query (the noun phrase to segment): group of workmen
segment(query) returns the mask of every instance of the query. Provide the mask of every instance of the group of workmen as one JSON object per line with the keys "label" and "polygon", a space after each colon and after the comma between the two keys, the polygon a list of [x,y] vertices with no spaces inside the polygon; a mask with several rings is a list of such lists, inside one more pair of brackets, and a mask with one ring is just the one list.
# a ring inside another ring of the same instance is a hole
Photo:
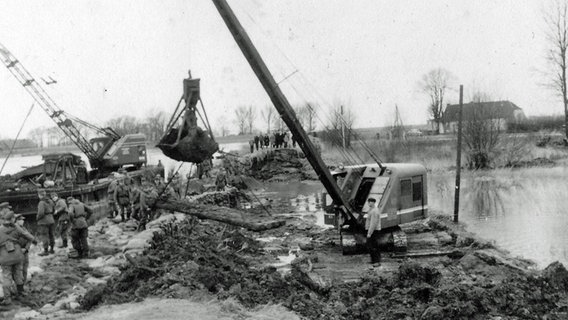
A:
{"label": "group of workmen", "polygon": [[109,217],[114,219],[119,217],[122,222],[132,219],[139,221],[139,230],[144,229],[147,222],[157,218],[162,214],[162,210],[156,209],[152,207],[156,200],[163,195],[168,198],[179,199],[181,194],[181,183],[176,175],[167,185],[163,180],[160,174],[156,174],[154,177],[149,179],[145,176],[135,178],[131,177],[124,171],[120,171],[114,174],[114,178],[111,182],[108,187]]}
{"label": "group of workmen", "polygon": [[287,132],[277,131],[270,134],[265,135],[261,134],[255,136],[249,141],[250,153],[254,152],[255,148],[257,150],[267,148],[279,148],[283,147],[286,148],[291,147],[295,147],[296,143],[294,136]]}
{"label": "group of workmen", "polygon": [[10,304],[13,298],[17,299],[25,297],[24,286],[27,280],[29,261],[29,252],[31,245],[41,243],[43,250],[38,255],[45,256],[55,253],[55,245],[56,229],[58,229],[58,235],[62,241],[60,248],[68,247],[68,234],[70,233],[73,254],[68,255],[72,258],[86,258],[90,254],[87,240],[88,234],[88,225],[87,221],[92,213],[92,210],[78,199],[69,196],[66,200],[59,198],[57,193],[52,193],[48,196],[46,190],[40,189],[37,194],[39,199],[36,218],[37,230],[39,241],[24,227],[24,215],[15,213],[8,202],[0,203],[0,265],[2,269],[2,286],[4,295],[3,304]]}

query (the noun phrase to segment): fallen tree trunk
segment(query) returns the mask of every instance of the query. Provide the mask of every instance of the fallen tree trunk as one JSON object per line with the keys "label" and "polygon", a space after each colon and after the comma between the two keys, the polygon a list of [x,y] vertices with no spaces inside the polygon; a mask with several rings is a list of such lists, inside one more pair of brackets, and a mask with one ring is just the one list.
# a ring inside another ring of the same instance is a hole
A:
{"label": "fallen tree trunk", "polygon": [[285,224],[285,220],[277,220],[270,217],[249,217],[245,212],[232,208],[213,205],[206,205],[177,200],[171,200],[165,201],[161,200],[156,203],[155,207],[162,209],[174,211],[183,213],[197,217],[201,219],[209,219],[245,228],[254,231],[261,231],[279,227]]}

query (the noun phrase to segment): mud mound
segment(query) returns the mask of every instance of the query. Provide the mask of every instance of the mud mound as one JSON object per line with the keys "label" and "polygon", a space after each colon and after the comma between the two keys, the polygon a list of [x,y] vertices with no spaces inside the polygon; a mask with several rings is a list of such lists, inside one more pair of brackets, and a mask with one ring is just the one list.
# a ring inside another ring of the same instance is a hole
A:
{"label": "mud mound", "polygon": [[294,149],[271,149],[259,151],[244,156],[238,159],[238,166],[240,166],[242,172],[246,173],[251,176],[262,181],[287,181],[296,180],[317,179],[315,173],[301,151]]}
{"label": "mud mound", "polygon": [[[367,319],[384,318],[388,319],[421,318],[425,319],[462,318],[483,319],[496,315],[530,319],[545,316],[566,316],[568,296],[566,289],[568,273],[560,263],[551,264],[542,274],[526,272],[492,258],[490,250],[475,252],[460,259],[446,261],[444,267],[409,261],[402,262],[398,270],[390,277],[379,276],[371,270],[358,283],[322,283],[301,268],[300,264],[293,264],[290,274],[283,275],[271,267],[258,267],[264,255],[260,244],[238,229],[227,229],[214,222],[201,223],[190,219],[179,224],[164,226],[164,234],[157,235],[144,255],[136,258],[106,285],[90,291],[81,302],[83,308],[89,309],[102,303],[112,304],[139,301],[151,296],[174,298],[187,298],[206,292],[222,300],[231,298],[248,308],[269,304],[280,304],[308,319]],[[460,261],[474,256],[477,265],[465,272]],[[502,277],[497,279],[485,273],[486,267],[501,268]]]}

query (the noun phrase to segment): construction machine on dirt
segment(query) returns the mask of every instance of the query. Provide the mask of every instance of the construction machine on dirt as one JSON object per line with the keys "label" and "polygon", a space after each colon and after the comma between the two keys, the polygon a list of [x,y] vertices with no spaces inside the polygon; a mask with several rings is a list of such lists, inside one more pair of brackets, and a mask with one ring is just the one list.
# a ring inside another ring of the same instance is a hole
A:
{"label": "construction machine on dirt", "polygon": [[[200,79],[192,79],[190,71],[189,78],[183,80],[183,94],[166,128],[165,134],[157,145],[167,157],[179,161],[197,163],[210,160],[213,155],[219,148],[214,139],[200,95]],[[204,130],[198,126],[198,115],[206,129]],[[200,112],[197,106],[198,102],[202,108]]]}
{"label": "construction machine on dirt", "polygon": [[325,188],[330,199],[328,207],[327,222],[337,226],[344,254],[356,252],[365,247],[365,214],[368,210],[367,199],[372,196],[377,200],[383,226],[379,242],[402,250],[406,249],[405,236],[398,225],[425,218],[427,214],[426,169],[420,164],[383,164],[379,160],[363,141],[360,142],[375,161],[373,164],[359,165],[340,168],[332,173],[323,161],[312,142],[298,120],[293,109],[234,13],[225,0],[212,0],[237,44],[264,88],[281,117],[295,138]]}

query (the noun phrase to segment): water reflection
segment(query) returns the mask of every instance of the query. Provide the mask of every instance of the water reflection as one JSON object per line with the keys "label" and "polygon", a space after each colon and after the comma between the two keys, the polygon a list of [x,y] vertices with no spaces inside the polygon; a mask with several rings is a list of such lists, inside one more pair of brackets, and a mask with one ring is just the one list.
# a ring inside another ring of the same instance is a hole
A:
{"label": "water reflection", "polygon": [[[486,172],[467,172],[463,175],[460,206],[460,221],[465,222],[469,230],[486,239],[493,240],[500,246],[516,255],[535,260],[541,268],[556,260],[568,265],[568,215],[565,208],[568,204],[568,186],[565,181],[568,177],[567,168],[558,168],[533,168],[509,170],[497,170]],[[429,178],[429,205],[432,211],[451,214],[453,210],[455,172],[446,174],[431,174]]]}
{"label": "water reflection", "polygon": [[331,227],[324,224],[324,217],[322,207],[322,195],[323,187],[319,182],[314,181],[301,182],[279,183],[266,184],[263,190],[255,191],[259,198],[265,198],[272,199],[271,207],[275,209],[273,210],[283,216],[290,216],[299,217],[323,227]]}
{"label": "water reflection", "polygon": [[493,216],[505,214],[505,207],[502,198],[502,194],[507,192],[508,190],[507,186],[494,178],[495,177],[484,176],[479,177],[475,177],[469,180],[465,188],[461,189],[464,191],[465,205],[471,207],[466,209],[476,215],[478,219],[485,219]]}

